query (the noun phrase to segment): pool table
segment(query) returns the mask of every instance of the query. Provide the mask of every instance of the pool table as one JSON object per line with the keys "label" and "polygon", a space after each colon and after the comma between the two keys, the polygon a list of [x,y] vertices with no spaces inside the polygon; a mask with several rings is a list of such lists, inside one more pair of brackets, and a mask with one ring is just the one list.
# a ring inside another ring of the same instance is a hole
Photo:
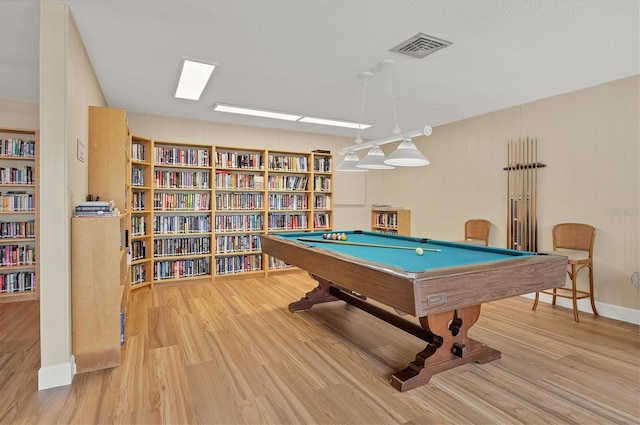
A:
{"label": "pool table", "polygon": [[[468,337],[468,331],[479,318],[481,303],[562,286],[565,284],[567,257],[534,253],[423,238],[401,236],[356,230],[331,233],[345,233],[346,241],[323,239],[323,232],[296,232],[261,235],[262,251],[306,271],[318,282],[318,286],[299,300],[288,305],[291,312],[306,311],[316,304],[340,300],[347,302],[425,341],[427,345],[406,368],[393,374],[390,381],[394,388],[405,391],[427,383],[434,374],[471,362],[484,363],[500,358],[500,352]],[[406,313],[415,316],[421,325],[403,318]],[[374,300],[391,308],[384,308],[368,300]]]}

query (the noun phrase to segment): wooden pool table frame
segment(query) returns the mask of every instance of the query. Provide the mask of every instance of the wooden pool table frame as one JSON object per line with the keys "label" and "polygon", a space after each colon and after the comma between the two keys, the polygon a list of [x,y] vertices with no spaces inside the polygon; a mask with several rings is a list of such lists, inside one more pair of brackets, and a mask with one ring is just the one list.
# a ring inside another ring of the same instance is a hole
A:
{"label": "wooden pool table frame", "polygon": [[[428,383],[432,375],[470,362],[486,363],[499,358],[500,352],[468,337],[468,331],[479,318],[482,303],[553,288],[565,286],[567,257],[556,255],[533,255],[486,263],[436,269],[418,273],[409,273],[399,269],[331,251],[320,246],[312,246],[273,235],[260,235],[263,252],[307,271],[320,284],[301,299],[289,305],[290,312],[307,311],[315,304],[342,299],[426,341],[427,345],[405,369],[393,374],[390,381],[394,388],[405,391]],[[401,312],[411,314],[419,319],[420,327],[399,317],[393,319],[391,314],[366,302],[368,297]],[[469,245],[469,249],[485,248]]]}

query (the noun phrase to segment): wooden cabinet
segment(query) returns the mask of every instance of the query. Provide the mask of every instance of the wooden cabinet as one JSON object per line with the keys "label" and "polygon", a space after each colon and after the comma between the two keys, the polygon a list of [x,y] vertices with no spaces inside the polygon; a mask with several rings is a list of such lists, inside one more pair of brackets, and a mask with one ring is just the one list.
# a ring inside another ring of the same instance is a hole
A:
{"label": "wooden cabinet", "polygon": [[[132,179],[131,152],[131,139],[125,110],[105,107],[89,106],[89,144],[88,191],[94,198],[99,197],[101,201],[113,201],[115,207],[123,218],[121,225],[122,229],[123,246],[128,249],[129,237],[131,230],[131,221],[130,217],[131,207],[131,183]],[[122,302],[126,305],[130,288],[131,278],[128,262],[126,260],[119,279],[124,289]]]}
{"label": "wooden cabinet", "polygon": [[126,266],[124,238],[126,216],[113,217],[72,217],[72,287],[71,293],[72,319],[72,345],[78,373],[118,366],[121,358],[121,325],[126,289],[121,277],[125,272],[122,268]]}
{"label": "wooden cabinet", "polygon": [[377,232],[395,234],[407,236],[411,236],[411,211],[406,209],[386,208],[373,208],[371,211],[371,230]]}
{"label": "wooden cabinet", "polygon": [[0,129],[0,303],[38,299],[39,292],[37,267],[38,243],[38,211],[37,207],[38,193],[38,130]]}

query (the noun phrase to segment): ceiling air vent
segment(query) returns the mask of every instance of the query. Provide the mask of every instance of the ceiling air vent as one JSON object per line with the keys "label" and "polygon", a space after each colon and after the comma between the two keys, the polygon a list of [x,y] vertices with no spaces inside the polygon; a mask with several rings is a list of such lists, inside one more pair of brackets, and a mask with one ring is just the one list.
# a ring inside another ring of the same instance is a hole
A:
{"label": "ceiling air vent", "polygon": [[391,51],[407,55],[418,58],[423,58],[435,52],[452,44],[451,42],[427,35],[423,33],[418,33],[418,34],[405,41],[391,49]]}

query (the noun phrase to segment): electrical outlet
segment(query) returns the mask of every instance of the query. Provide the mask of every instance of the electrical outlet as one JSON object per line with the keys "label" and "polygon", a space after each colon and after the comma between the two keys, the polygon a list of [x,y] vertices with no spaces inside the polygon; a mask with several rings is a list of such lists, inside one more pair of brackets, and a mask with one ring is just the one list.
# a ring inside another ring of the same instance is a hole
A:
{"label": "electrical outlet", "polygon": [[635,286],[638,289],[640,289],[640,272],[634,272],[631,277],[631,281]]}

